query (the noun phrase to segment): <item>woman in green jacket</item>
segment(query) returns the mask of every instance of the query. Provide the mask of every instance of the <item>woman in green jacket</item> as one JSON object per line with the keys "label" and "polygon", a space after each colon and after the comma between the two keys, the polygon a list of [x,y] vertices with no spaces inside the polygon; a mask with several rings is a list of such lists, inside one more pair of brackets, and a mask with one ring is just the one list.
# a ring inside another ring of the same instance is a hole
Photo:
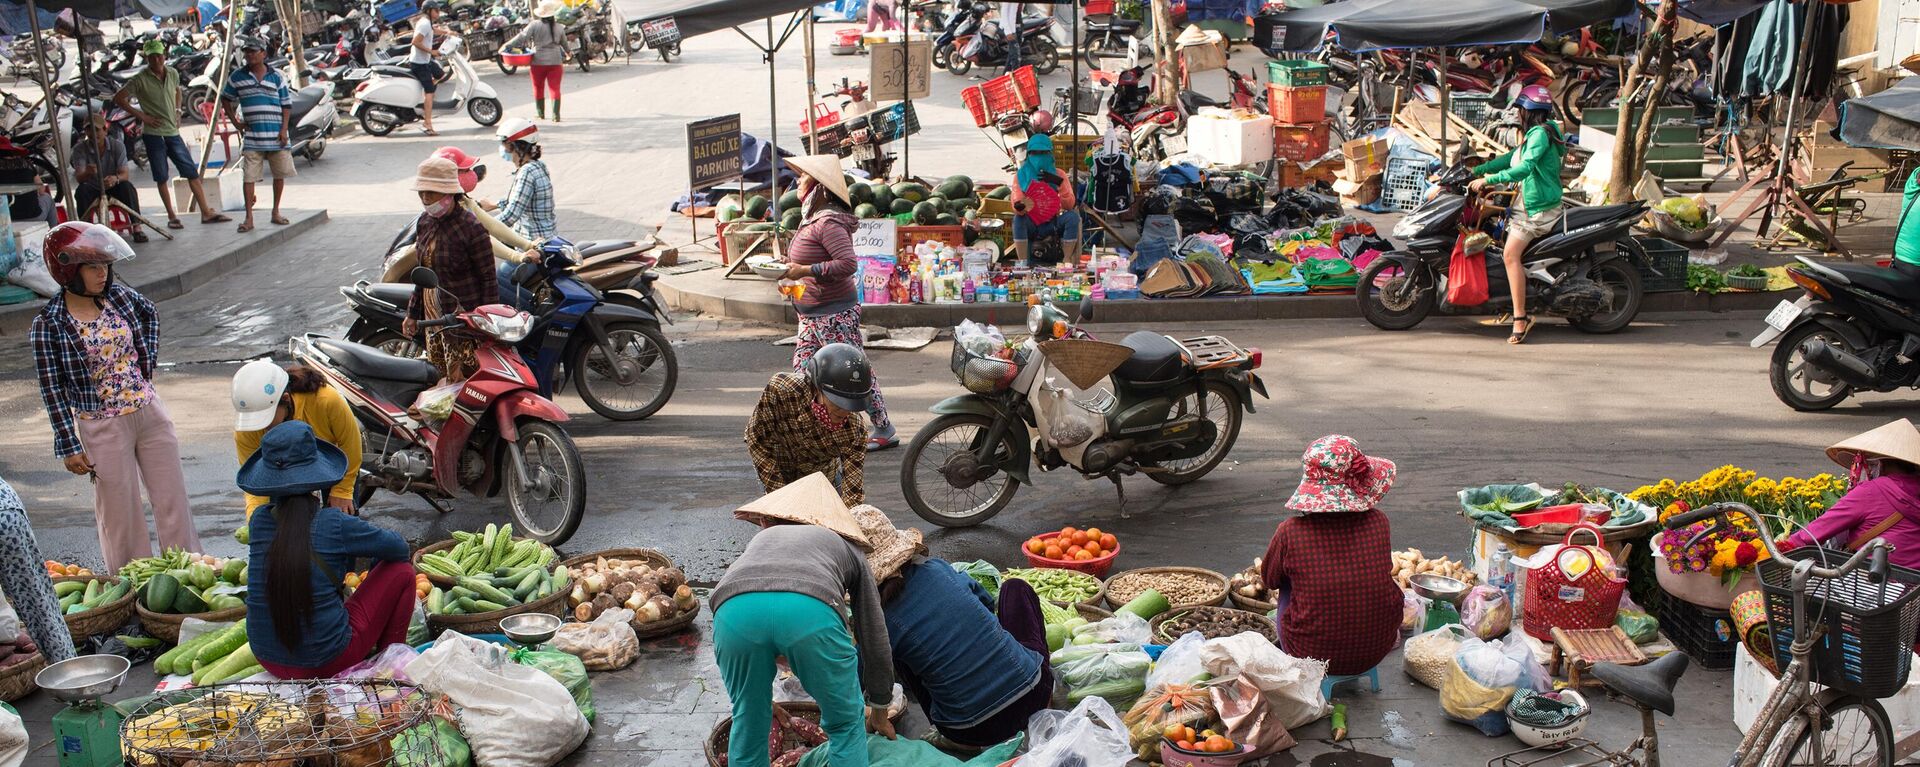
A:
{"label": "woman in green jacket", "polygon": [[1543,86],[1529,86],[1523,90],[1517,100],[1526,130],[1520,147],[1472,169],[1477,178],[1469,187],[1477,193],[1490,185],[1516,183],[1520,185],[1521,213],[1510,219],[1502,255],[1513,304],[1513,324],[1508,344],[1523,344],[1535,323],[1526,307],[1526,278],[1521,257],[1533,240],[1550,233],[1562,216],[1561,176],[1566,140],[1552,116],[1550,96]]}

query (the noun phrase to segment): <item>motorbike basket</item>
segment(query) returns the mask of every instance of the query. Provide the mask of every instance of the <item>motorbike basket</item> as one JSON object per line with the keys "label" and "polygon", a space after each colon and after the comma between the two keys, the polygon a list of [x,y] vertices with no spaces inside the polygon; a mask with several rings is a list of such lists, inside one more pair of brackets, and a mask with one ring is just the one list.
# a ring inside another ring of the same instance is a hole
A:
{"label": "motorbike basket", "polygon": [[1024,355],[1017,351],[1012,360],[974,354],[957,341],[953,345],[950,361],[950,367],[963,387],[977,394],[991,394],[1009,389],[1024,364]]}

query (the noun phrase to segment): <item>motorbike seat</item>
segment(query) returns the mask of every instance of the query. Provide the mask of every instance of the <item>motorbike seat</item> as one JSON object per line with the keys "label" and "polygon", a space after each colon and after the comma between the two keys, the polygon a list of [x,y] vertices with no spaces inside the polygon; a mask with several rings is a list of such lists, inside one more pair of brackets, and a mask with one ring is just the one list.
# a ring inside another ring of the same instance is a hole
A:
{"label": "motorbike seat", "polygon": [[608,240],[606,241],[589,241],[576,244],[576,252],[583,260],[596,256],[620,250],[634,248],[637,242],[629,240]]}
{"label": "motorbike seat", "polygon": [[361,377],[403,383],[430,385],[440,380],[440,373],[433,365],[424,360],[406,358],[388,354],[372,347],[347,341],[323,338],[314,340],[313,344],[346,371]]}
{"label": "motorbike seat", "polygon": [[1563,216],[1564,228],[1570,230],[1606,221],[1632,216],[1638,216],[1645,212],[1644,203],[1634,202],[1622,204],[1580,207],[1567,209]]}
{"label": "motorbike seat", "polygon": [[1131,356],[1117,368],[1113,374],[1117,379],[1136,384],[1149,384],[1166,383],[1179,379],[1183,366],[1181,346],[1164,335],[1146,331],[1137,331],[1125,337],[1121,343],[1133,351]]}
{"label": "motorbike seat", "polygon": [[416,289],[414,285],[407,283],[373,283],[366,286],[363,292],[371,298],[402,309],[408,306]]}
{"label": "motorbike seat", "polygon": [[1912,303],[1920,303],[1920,280],[1889,268],[1863,264],[1834,263],[1823,266],[1841,274],[1854,284],[1866,290]]}
{"label": "motorbike seat", "polygon": [[296,117],[307,114],[326,96],[332,91],[329,85],[310,85],[293,93],[291,97],[290,113]]}
{"label": "motorbike seat", "polygon": [[1111,31],[1126,34],[1130,34],[1142,27],[1142,21],[1130,19],[1115,18],[1111,20],[1095,21],[1090,19],[1087,24],[1089,32],[1098,33]]}
{"label": "motorbike seat", "polygon": [[1652,662],[1637,666],[1625,666],[1609,663],[1596,663],[1592,669],[1592,675],[1607,687],[1642,706],[1672,716],[1675,712],[1674,691],[1678,681],[1687,669],[1688,661],[1686,654],[1676,652],[1668,654]]}

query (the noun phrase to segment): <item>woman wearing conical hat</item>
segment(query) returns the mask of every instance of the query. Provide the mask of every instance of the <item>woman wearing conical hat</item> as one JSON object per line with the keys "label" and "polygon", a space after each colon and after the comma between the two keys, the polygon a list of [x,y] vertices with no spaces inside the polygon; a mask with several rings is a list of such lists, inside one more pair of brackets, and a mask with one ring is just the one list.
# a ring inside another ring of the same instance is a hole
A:
{"label": "woman wearing conical hat", "polygon": [[1787,538],[1787,549],[1819,542],[1835,548],[1856,549],[1878,536],[1894,546],[1889,561],[1910,568],[1920,568],[1920,431],[1908,419],[1900,419],[1843,441],[1827,449],[1827,455],[1839,465],[1849,468],[1851,490],[1822,515]]}

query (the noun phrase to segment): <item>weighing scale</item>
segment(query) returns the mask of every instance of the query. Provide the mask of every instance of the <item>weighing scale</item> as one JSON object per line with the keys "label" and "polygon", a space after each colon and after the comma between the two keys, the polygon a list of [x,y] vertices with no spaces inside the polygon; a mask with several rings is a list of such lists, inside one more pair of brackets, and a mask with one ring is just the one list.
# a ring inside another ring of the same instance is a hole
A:
{"label": "weighing scale", "polygon": [[559,617],[542,613],[523,613],[502,618],[499,622],[500,630],[523,651],[530,651],[553,639],[562,622]]}
{"label": "weighing scale", "polygon": [[1430,631],[1446,625],[1460,622],[1459,603],[1469,591],[1469,586],[1464,581],[1429,573],[1412,576],[1410,583],[1415,594],[1430,600],[1427,610],[1427,622],[1421,631]]}
{"label": "weighing scale", "polygon": [[69,705],[51,718],[59,767],[114,767],[124,762],[121,744],[121,727],[125,714],[113,704],[99,700],[112,692],[123,682],[130,667],[128,659],[117,655],[97,654],[73,658],[50,665],[36,674],[35,683],[57,700]]}

